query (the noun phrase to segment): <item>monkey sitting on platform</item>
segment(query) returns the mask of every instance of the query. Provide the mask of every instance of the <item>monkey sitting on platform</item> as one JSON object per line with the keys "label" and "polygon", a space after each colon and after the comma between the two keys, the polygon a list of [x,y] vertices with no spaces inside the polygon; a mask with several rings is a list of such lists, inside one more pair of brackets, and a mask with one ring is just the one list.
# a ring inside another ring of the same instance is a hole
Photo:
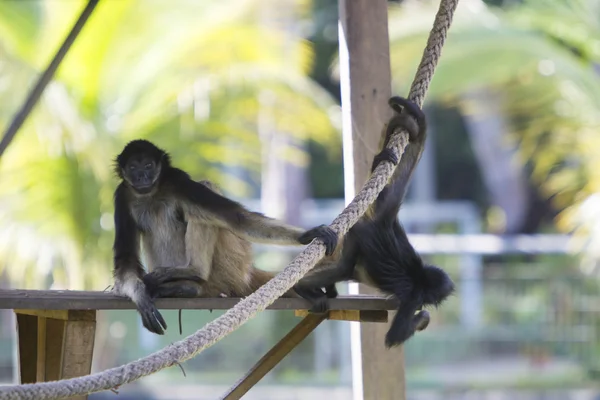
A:
{"label": "monkey sitting on platform", "polygon": [[[196,182],[183,170],[173,167],[168,153],[146,140],[135,140],[128,143],[116,159],[116,172],[121,180],[114,194],[115,215],[114,264],[115,292],[132,300],[141,316],[144,327],[157,334],[163,334],[167,326],[152,300],[162,297],[216,297],[222,295],[233,297],[246,297],[272,278],[274,274],[254,268],[250,241],[277,244],[308,244],[315,238],[321,238],[326,246],[328,255],[332,253],[338,237],[323,225],[307,231],[248,210],[238,203],[218,193],[210,182]],[[140,260],[140,238],[146,263],[150,273],[146,274]],[[294,296],[293,291],[289,291],[286,296]]]}

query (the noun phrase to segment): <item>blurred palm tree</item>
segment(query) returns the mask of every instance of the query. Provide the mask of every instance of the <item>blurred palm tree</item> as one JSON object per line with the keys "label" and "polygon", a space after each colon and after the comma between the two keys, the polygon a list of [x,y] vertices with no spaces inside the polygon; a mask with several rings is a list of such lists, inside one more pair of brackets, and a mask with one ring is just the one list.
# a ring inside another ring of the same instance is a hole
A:
{"label": "blurred palm tree", "polygon": [[[258,99],[265,90],[276,98],[278,106],[269,118],[275,128],[293,135],[338,145],[339,138],[329,116],[336,110],[334,101],[306,76],[313,57],[310,45],[299,37],[291,44],[283,39],[282,33],[258,23],[260,10],[255,0],[191,1],[121,0],[117,2],[100,2],[35,109],[0,162],[0,273],[5,269],[14,286],[34,288],[104,289],[111,281],[112,195],[116,182],[112,175],[112,159],[128,139],[146,137],[170,151],[179,166],[221,184],[238,178],[220,174],[223,163],[257,171],[261,162],[257,123],[260,106]],[[84,5],[84,1],[74,2],[39,1],[35,2],[0,2],[0,125],[6,126],[26,95],[26,90],[47,63]],[[242,189],[234,194],[247,194],[249,186],[237,185]],[[299,11],[306,6],[305,2],[298,2]]]}
{"label": "blurred palm tree", "polygon": [[[479,157],[480,167],[501,175],[514,168],[514,163],[524,166],[530,164],[534,181],[562,212],[557,220],[559,229],[570,230],[576,227],[597,226],[600,221],[595,218],[577,219],[577,213],[583,201],[600,190],[600,175],[597,152],[600,142],[600,80],[598,74],[598,63],[600,59],[600,0],[527,0],[506,9],[491,9],[479,0],[461,0],[426,101],[436,101],[459,107],[465,119],[477,118],[483,103],[499,103],[497,112],[504,120],[504,129],[495,129],[489,124],[470,132],[472,143],[497,143],[518,149],[514,158]],[[406,93],[419,62],[439,1],[404,1],[402,6],[390,6],[391,61],[396,93]],[[503,190],[508,197],[515,195],[512,185],[495,188],[487,186],[493,195],[500,196]]]}

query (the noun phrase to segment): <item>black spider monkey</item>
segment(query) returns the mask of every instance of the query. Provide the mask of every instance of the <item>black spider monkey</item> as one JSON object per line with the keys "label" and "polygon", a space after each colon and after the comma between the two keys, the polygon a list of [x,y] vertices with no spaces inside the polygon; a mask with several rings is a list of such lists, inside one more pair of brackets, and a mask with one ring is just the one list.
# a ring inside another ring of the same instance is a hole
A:
{"label": "black spider monkey", "polygon": [[[395,114],[387,125],[383,150],[374,157],[371,172],[384,160],[397,166],[390,181],[367,212],[349,231],[343,239],[343,246],[338,246],[331,257],[327,257],[295,285],[294,290],[313,304],[311,312],[324,312],[328,310],[328,298],[336,297],[335,282],[352,280],[373,286],[399,300],[399,307],[384,341],[388,348],[402,344],[418,330],[424,330],[430,322],[429,313],[424,310],[416,311],[427,305],[439,306],[454,290],[454,284],[445,271],[435,266],[425,264],[410,243],[405,232],[397,218],[410,179],[423,151],[426,138],[426,121],[424,113],[415,103],[405,98],[394,96],[388,102]],[[398,157],[386,147],[392,135],[397,128],[403,128],[409,132],[409,142],[398,164]]]}
{"label": "black spider monkey", "polygon": [[[222,295],[230,297],[245,297],[272,278],[274,274],[255,268],[252,264],[251,241],[278,244],[308,244],[315,238],[321,238],[326,246],[326,254],[332,254],[338,236],[321,226],[307,231],[248,210],[238,203],[220,194],[215,186],[208,181],[196,182],[183,170],[173,167],[168,153],[146,140],[135,140],[128,143],[116,159],[115,169],[121,181],[114,194],[115,215],[114,264],[115,293],[128,297],[135,303],[144,325],[151,332],[163,334],[167,326],[153,300],[160,297],[216,297]],[[140,238],[143,245],[144,258],[150,273],[146,274],[140,260]],[[291,290],[284,296],[298,296]]]}

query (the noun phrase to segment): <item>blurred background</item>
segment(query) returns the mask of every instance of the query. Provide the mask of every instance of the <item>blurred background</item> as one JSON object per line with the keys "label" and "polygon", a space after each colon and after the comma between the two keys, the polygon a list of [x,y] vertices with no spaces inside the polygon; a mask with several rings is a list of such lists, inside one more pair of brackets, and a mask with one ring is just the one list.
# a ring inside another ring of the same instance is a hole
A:
{"label": "blurred background", "polygon": [[[405,344],[407,395],[410,400],[449,399],[600,399],[600,146],[600,0],[462,0],[424,106],[430,121],[430,139],[400,216],[417,250],[429,261],[445,267],[458,286],[457,294],[432,314],[432,324]],[[304,227],[330,222],[344,207],[338,50],[337,2],[313,0],[101,0],[38,104],[0,161],[0,288],[104,290],[111,282],[111,247],[114,234],[112,196],[116,183],[111,161],[129,139],[145,137],[171,152],[176,164],[198,179],[212,179],[230,196],[253,208]],[[118,395],[108,392],[91,395],[89,399],[215,399],[239,378],[299,320],[290,312],[266,311],[183,366],[187,377],[175,366],[121,388]],[[0,127],[6,127],[77,18],[85,2],[78,0],[0,0]],[[351,399],[350,322],[326,321],[246,396],[250,399]],[[407,94],[440,1],[389,1],[389,16],[393,93]],[[163,338],[145,332],[135,311],[99,312],[93,371],[100,371],[141,357],[183,337],[172,327]],[[14,316],[11,310],[0,310],[0,383],[14,382],[17,378]],[[256,264],[263,269],[281,270],[299,250],[256,246]],[[221,312],[184,311],[184,337],[196,331]],[[169,327],[177,326],[177,312],[164,312]]]}

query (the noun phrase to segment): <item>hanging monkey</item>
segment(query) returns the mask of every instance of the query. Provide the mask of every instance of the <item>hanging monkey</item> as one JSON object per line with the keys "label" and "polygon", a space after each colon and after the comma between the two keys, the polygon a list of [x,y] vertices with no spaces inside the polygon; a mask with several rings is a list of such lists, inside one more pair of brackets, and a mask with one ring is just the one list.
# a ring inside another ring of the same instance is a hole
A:
{"label": "hanging monkey", "polygon": [[[328,298],[337,297],[337,291],[329,292],[337,281],[357,281],[374,287],[399,300],[399,306],[385,340],[387,348],[402,344],[418,330],[424,330],[430,322],[429,313],[421,308],[428,305],[439,306],[454,290],[454,284],[444,270],[435,266],[425,264],[410,243],[397,217],[413,172],[422,154],[426,138],[426,119],[421,109],[413,101],[397,96],[389,100],[390,107],[394,110],[394,114],[387,126],[383,150],[374,157],[371,173],[382,161],[388,161],[397,166],[388,184],[380,193],[376,200],[363,216],[348,232],[331,256],[325,258],[294,286],[294,290],[300,295],[313,303],[312,312],[325,312],[328,308]],[[409,142],[400,160],[393,152],[386,147],[394,131],[401,128],[409,132]]]}

